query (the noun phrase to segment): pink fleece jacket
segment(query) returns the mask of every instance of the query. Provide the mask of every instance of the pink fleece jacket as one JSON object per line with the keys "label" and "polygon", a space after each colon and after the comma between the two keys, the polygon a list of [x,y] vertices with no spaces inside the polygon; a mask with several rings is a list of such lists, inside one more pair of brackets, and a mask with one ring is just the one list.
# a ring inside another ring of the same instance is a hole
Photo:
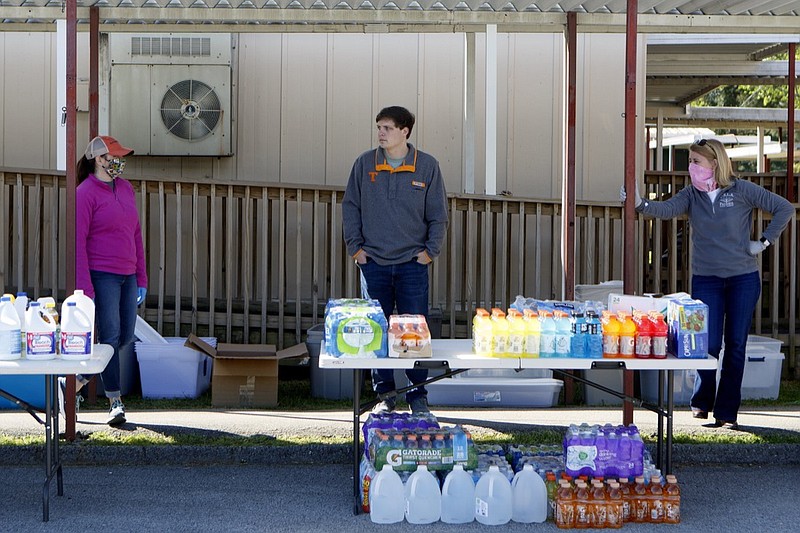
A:
{"label": "pink fleece jacket", "polygon": [[90,275],[90,270],[100,271],[124,275],[136,274],[138,287],[147,288],[147,277],[141,229],[136,204],[135,192],[131,184],[122,178],[118,178],[109,183],[103,182],[91,174],[76,189],[76,288],[84,290],[87,296],[94,298],[95,294]]}

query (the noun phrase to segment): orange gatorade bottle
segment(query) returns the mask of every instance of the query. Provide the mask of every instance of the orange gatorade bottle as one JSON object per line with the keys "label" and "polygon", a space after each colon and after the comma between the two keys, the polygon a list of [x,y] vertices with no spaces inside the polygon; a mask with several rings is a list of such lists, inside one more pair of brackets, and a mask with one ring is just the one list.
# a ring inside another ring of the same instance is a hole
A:
{"label": "orange gatorade bottle", "polygon": [[664,489],[664,522],[674,524],[680,523],[680,489],[678,485],[676,477],[673,475],[667,475],[666,479],[667,483]]}
{"label": "orange gatorade bottle", "polygon": [[635,355],[636,325],[630,313],[619,312],[618,319],[620,322],[620,330],[619,334],[620,342],[620,357],[627,358],[633,358]]}
{"label": "orange gatorade bottle", "polygon": [[575,502],[574,490],[568,480],[563,479],[559,481],[559,487],[557,493],[556,508],[555,513],[555,519],[557,527],[563,529],[571,529],[575,527],[575,510],[574,506]]}
{"label": "orange gatorade bottle", "polygon": [[644,481],[644,477],[639,476],[635,478],[635,483],[632,489],[631,500],[631,512],[632,522],[642,523],[649,521],[650,510],[649,509],[649,500],[647,488]]}
{"label": "orange gatorade bottle", "polygon": [[603,311],[601,320],[603,333],[603,358],[618,358],[620,355],[619,349],[620,339],[619,341],[620,327],[620,323],[615,315],[607,311]]}
{"label": "orange gatorade bottle", "polygon": [[650,513],[649,522],[654,523],[664,523],[664,511],[663,490],[659,476],[652,476],[648,489],[649,495]]}
{"label": "orange gatorade bottle", "polygon": [[623,495],[620,489],[619,483],[615,481],[611,481],[609,484],[609,489],[607,494],[608,500],[608,507],[606,517],[606,528],[621,528],[623,524],[624,505],[623,500]]}

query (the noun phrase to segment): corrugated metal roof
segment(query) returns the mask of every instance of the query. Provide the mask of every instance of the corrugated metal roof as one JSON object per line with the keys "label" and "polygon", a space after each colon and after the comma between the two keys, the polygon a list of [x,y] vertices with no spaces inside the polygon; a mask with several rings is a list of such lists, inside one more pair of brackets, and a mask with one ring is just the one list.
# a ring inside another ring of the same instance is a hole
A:
{"label": "corrugated metal roof", "polygon": [[[414,11],[449,12],[476,12],[563,13],[567,12],[609,14],[622,14],[626,12],[627,0],[387,0],[76,0],[79,7],[97,6],[110,11],[115,17],[125,17],[112,11],[119,9],[146,9],[167,10],[187,8],[204,8],[214,10],[232,10],[230,19],[247,23],[247,17],[234,12],[240,9],[295,10]],[[800,16],[800,2],[796,0],[639,0],[637,11],[641,14],[667,15],[748,16]],[[0,13],[12,8],[32,9],[46,7],[59,13],[64,0],[0,0]],[[186,22],[203,22],[205,16],[200,12],[186,18]],[[18,12],[8,12],[2,16],[17,16]],[[31,16],[38,16],[39,12],[30,12]],[[52,18],[60,18],[54,12]]]}

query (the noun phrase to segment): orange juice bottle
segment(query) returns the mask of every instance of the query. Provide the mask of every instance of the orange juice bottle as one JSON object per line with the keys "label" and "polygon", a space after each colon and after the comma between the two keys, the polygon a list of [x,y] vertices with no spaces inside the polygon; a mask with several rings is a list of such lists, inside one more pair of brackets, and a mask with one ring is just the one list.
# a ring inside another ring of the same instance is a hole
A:
{"label": "orange juice bottle", "polygon": [[616,316],[608,311],[603,311],[601,320],[603,333],[603,358],[619,358],[620,341],[619,337],[620,333],[620,324]]}
{"label": "orange juice bottle", "polygon": [[630,313],[621,312],[617,314],[620,322],[620,331],[619,335],[620,339],[620,357],[627,358],[633,358],[635,355],[636,325]]}

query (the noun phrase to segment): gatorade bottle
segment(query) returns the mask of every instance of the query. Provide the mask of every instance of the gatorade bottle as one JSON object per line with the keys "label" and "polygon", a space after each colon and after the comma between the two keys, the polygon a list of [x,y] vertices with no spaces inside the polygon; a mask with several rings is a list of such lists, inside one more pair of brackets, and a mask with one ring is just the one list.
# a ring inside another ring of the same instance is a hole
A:
{"label": "gatorade bottle", "polygon": [[525,309],[524,314],[524,321],[526,325],[526,334],[527,336],[524,353],[524,357],[538,358],[540,355],[540,328],[541,324],[539,319],[537,313],[530,309]]}
{"label": "gatorade bottle", "polygon": [[587,328],[586,319],[583,313],[577,311],[572,318],[572,322],[570,354],[571,357],[580,358],[588,357],[586,352],[587,344],[586,335],[587,337]]}
{"label": "gatorade bottle", "polygon": [[659,476],[652,476],[648,487],[649,499],[649,507],[650,513],[648,522],[652,523],[664,523],[664,512],[663,489]]}
{"label": "gatorade bottle", "polygon": [[620,324],[615,315],[607,311],[604,311],[601,319],[603,334],[603,358],[617,358],[620,356],[619,345]]}
{"label": "gatorade bottle", "polygon": [[515,357],[522,357],[524,353],[524,347],[526,342],[527,326],[521,313],[515,309],[509,309],[507,315],[508,327],[508,355]]}
{"label": "gatorade bottle", "polygon": [[539,310],[540,330],[540,357],[545,358],[555,357],[556,353],[556,325],[552,315],[550,312],[543,310]]}
{"label": "gatorade bottle", "polygon": [[607,528],[607,504],[605,488],[602,481],[593,481],[590,493],[590,506],[592,523],[592,527],[599,528]]}
{"label": "gatorade bottle", "polygon": [[635,483],[631,491],[631,510],[632,522],[641,523],[649,521],[650,512],[649,505],[649,501],[647,487],[644,482],[644,478],[640,476],[635,478]]}
{"label": "gatorade bottle", "polygon": [[608,501],[606,519],[606,527],[616,529],[622,527],[624,510],[623,497],[619,483],[611,480],[607,494]]}
{"label": "gatorade bottle", "polygon": [[570,355],[572,332],[572,326],[570,318],[568,314],[557,309],[553,314],[555,326],[555,357],[569,357]]}
{"label": "gatorade bottle", "polygon": [[409,478],[405,487],[406,510],[405,515],[407,522],[414,524],[428,524],[438,521],[441,515],[441,494],[437,480],[428,470],[426,465],[418,465],[416,470]]}
{"label": "gatorade bottle", "polygon": [[0,360],[15,360],[21,358],[21,324],[16,310],[10,296],[3,296],[0,300]]}
{"label": "gatorade bottle", "polygon": [[666,480],[666,485],[664,488],[664,522],[674,524],[680,523],[680,489],[678,485],[676,477],[673,475],[667,475]]}
{"label": "gatorade bottle", "polygon": [[456,524],[469,523],[474,520],[475,504],[475,485],[471,475],[464,470],[462,465],[454,465],[452,470],[447,476],[442,487],[441,504],[441,520],[445,523]]}
{"label": "gatorade bottle", "polygon": [[631,488],[630,484],[626,478],[621,477],[619,483],[620,492],[622,496],[622,521],[623,523],[632,521],[631,514]]}
{"label": "gatorade bottle", "polygon": [[559,481],[559,487],[557,491],[556,500],[555,521],[558,528],[565,529],[571,529],[575,527],[575,511],[574,507],[575,501],[573,488],[568,480],[563,479]]}
{"label": "gatorade bottle", "polygon": [[545,482],[547,497],[547,501],[548,505],[547,510],[547,519],[551,521],[555,520],[555,509],[558,486],[554,472],[548,471],[546,474]]}
{"label": "gatorade bottle", "polygon": [[473,320],[473,347],[474,351],[477,355],[492,356],[492,333],[493,329],[489,314],[487,310],[479,307]]}
{"label": "gatorade bottle", "polygon": [[589,498],[589,490],[584,480],[576,480],[575,501],[575,523],[574,527],[577,529],[586,529],[592,526],[590,505]]}
{"label": "gatorade bottle", "polygon": [[506,357],[508,353],[509,324],[503,311],[498,308],[492,308],[491,320],[493,335],[492,347],[493,355],[496,357]]}
{"label": "gatorade bottle", "polygon": [[47,360],[55,358],[57,353],[56,330],[56,324],[52,321],[52,317],[44,313],[40,303],[35,301],[30,303],[26,315],[26,351],[25,358],[33,360]]}
{"label": "gatorade bottle", "polygon": [[635,357],[646,359],[650,358],[652,354],[652,350],[653,324],[646,314],[635,310],[632,318],[636,326]]}
{"label": "gatorade bottle", "polygon": [[594,310],[589,310],[586,314],[585,322],[586,332],[584,337],[585,345],[585,356],[594,359],[599,359],[603,357],[603,335],[602,326],[599,318],[597,314]]}
{"label": "gatorade bottle", "polygon": [[625,358],[634,358],[635,356],[636,325],[630,313],[619,312],[618,319],[620,322],[620,329],[619,333],[620,343],[620,357]]}
{"label": "gatorade bottle", "polygon": [[660,359],[666,358],[667,354],[667,343],[668,327],[665,321],[663,314],[656,312],[651,312],[648,317],[652,323],[652,352],[653,358]]}
{"label": "gatorade bottle", "polygon": [[388,524],[402,522],[405,515],[405,503],[403,483],[398,474],[393,469],[391,465],[384,464],[382,468],[371,482],[369,490],[370,518],[373,523]]}

